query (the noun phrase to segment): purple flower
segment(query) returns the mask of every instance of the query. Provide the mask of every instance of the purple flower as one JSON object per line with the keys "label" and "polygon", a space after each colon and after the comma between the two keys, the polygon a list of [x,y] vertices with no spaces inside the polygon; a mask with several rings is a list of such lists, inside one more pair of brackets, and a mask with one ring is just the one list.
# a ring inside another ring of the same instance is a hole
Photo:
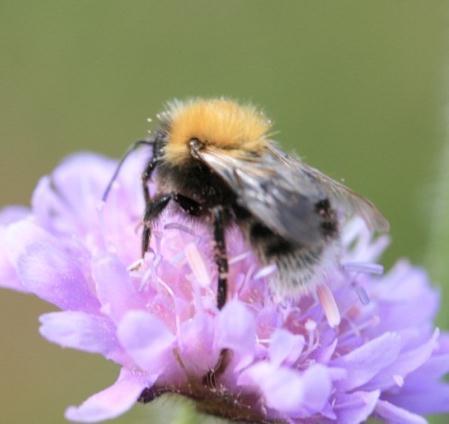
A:
{"label": "purple flower", "polygon": [[220,312],[215,305],[216,268],[213,261],[211,236],[208,227],[190,222],[173,207],[165,213],[154,228],[151,249],[139,267],[134,266],[139,257],[139,228],[143,207],[139,182],[143,159],[137,156],[127,163],[106,204],[100,202],[102,193],[116,165],[114,161],[89,154],[81,154],[68,159],[49,176],[42,179],[34,192],[31,210],[9,207],[0,214],[0,282],[4,287],[37,295],[62,310],[42,315],[40,332],[47,339],[62,346],[100,354],[122,367],[118,379],[112,386],[86,400],[81,406],[68,408],[66,416],[69,420],[91,422],[112,418],[126,412],[138,399],[146,403],[164,392],[176,392],[196,400],[199,410],[220,416],[254,422],[318,423],[359,423],[372,416],[394,423],[423,423],[425,415],[449,411],[449,386],[441,379],[449,369],[449,336],[434,329],[432,322],[438,308],[438,293],[431,287],[424,271],[402,261],[383,276],[376,261],[389,241],[384,237],[373,240],[360,220],[347,224],[342,237],[341,267],[328,274],[316,294],[305,296],[297,301],[274,302],[268,289],[267,281],[275,270],[271,267],[262,268],[237,229],[228,232],[227,242],[230,265],[230,298]]}

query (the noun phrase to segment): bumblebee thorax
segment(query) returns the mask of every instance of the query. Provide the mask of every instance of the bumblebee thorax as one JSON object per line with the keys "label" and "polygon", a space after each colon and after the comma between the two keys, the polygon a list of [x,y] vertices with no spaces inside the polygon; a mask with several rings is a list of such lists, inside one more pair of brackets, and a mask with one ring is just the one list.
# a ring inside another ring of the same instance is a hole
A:
{"label": "bumblebee thorax", "polygon": [[165,158],[168,162],[180,164],[192,157],[189,142],[193,139],[199,140],[204,145],[211,145],[215,148],[226,150],[230,155],[242,151],[259,151],[265,146],[268,132],[272,123],[258,110],[252,105],[241,105],[233,100],[221,99],[195,99],[184,102],[176,101],[169,103],[167,110],[158,116],[166,130],[167,136],[165,151]]}

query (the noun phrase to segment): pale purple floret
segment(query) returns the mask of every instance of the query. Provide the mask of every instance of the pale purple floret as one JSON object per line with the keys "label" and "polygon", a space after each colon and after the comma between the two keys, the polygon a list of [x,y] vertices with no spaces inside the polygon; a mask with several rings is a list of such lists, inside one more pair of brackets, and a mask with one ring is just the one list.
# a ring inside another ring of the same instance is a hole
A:
{"label": "pale purple floret", "polygon": [[11,289],[34,294],[62,309],[42,316],[40,332],[47,339],[62,346],[100,354],[121,366],[119,379],[110,387],[92,396],[78,407],[69,407],[65,416],[72,421],[92,422],[115,417],[130,409],[138,399],[147,401],[165,392],[177,392],[196,399],[200,410],[234,419],[246,419],[253,422],[322,423],[360,423],[372,415],[392,423],[423,423],[425,415],[449,412],[449,386],[441,379],[449,370],[449,336],[435,329],[432,322],[438,308],[438,293],[431,287],[425,271],[402,261],[384,275],[375,263],[389,241],[384,237],[373,240],[361,221],[354,221],[347,225],[342,236],[341,268],[330,274],[325,282],[337,304],[342,320],[332,327],[315,295],[304,296],[298,301],[275,302],[266,286],[273,268],[262,268],[237,229],[227,232],[227,245],[230,262],[230,295],[227,305],[219,312],[215,305],[216,268],[213,261],[211,234],[207,227],[192,222],[174,208],[163,215],[153,231],[152,250],[139,265],[140,225],[143,207],[139,177],[143,159],[138,156],[127,163],[106,204],[101,203],[101,195],[116,165],[114,161],[90,154],[79,154],[68,159],[49,176],[42,179],[34,192],[31,210],[15,207],[4,209],[0,216],[0,284]]}

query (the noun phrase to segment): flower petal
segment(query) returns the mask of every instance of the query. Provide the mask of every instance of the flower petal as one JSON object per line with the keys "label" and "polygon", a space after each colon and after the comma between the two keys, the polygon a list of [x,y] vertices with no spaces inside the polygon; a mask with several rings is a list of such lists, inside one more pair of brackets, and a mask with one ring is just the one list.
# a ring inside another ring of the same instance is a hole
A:
{"label": "flower petal", "polygon": [[139,178],[138,174],[143,167],[143,161],[147,159],[146,155],[134,155],[127,160],[110,193],[107,203],[101,201],[102,195],[116,166],[116,161],[91,153],[79,153],[69,157],[49,175],[41,179],[33,194],[33,212],[37,222],[50,233],[68,238],[75,237],[85,242],[85,247],[95,255],[106,249],[114,252],[126,262],[132,262],[139,254],[139,239],[135,230],[137,219],[141,214],[143,209],[143,198],[136,182]]}
{"label": "flower petal", "polygon": [[412,373],[407,377],[407,385],[421,387],[428,381],[436,381],[440,380],[443,376],[449,372],[449,354],[442,354],[433,356],[422,366]]}
{"label": "flower petal", "polygon": [[366,383],[370,380],[383,369],[395,361],[399,354],[401,346],[401,339],[399,335],[394,333],[385,333],[384,335],[372,340],[358,348],[332,362],[333,366],[344,368],[348,371],[348,377],[336,383],[340,390],[351,390],[360,386]]}
{"label": "flower petal", "polygon": [[284,413],[297,415],[300,411],[302,402],[305,394],[305,388],[299,372],[287,367],[276,367],[272,364],[266,361],[261,361],[247,369],[242,373],[238,381],[239,385],[257,386],[264,396],[268,406]]}
{"label": "flower petal", "polygon": [[285,361],[291,364],[297,360],[303,349],[305,341],[304,337],[301,335],[296,335],[282,328],[274,331],[270,339],[269,354],[271,362],[276,366],[280,366]]}
{"label": "flower petal", "polygon": [[436,414],[449,413],[449,386],[444,382],[430,382],[426,379],[423,386],[410,388],[407,388],[407,381],[403,389],[396,394],[388,394],[383,397],[398,406],[408,410],[413,413],[425,415]]}
{"label": "flower petal", "polygon": [[41,298],[56,305],[62,309],[92,311],[98,309],[99,305],[91,290],[90,283],[86,274],[88,267],[86,253],[81,247],[73,245],[58,245],[57,240],[28,220],[25,220],[9,226],[6,233],[6,246],[16,268],[19,277],[24,287]]}
{"label": "flower petal", "polygon": [[5,239],[5,228],[0,227],[0,286],[6,288],[14,290],[23,292],[27,292],[27,290],[22,284],[18,276],[15,268],[9,259]]}
{"label": "flower petal", "polygon": [[125,267],[115,258],[111,256],[107,256],[95,260],[93,264],[93,275],[96,285],[96,289],[97,295],[102,305],[102,311],[109,316],[116,322],[120,321],[124,314],[131,309],[139,309],[144,307],[145,303],[145,299],[139,295],[132,282]]}
{"label": "flower petal", "polygon": [[428,329],[438,310],[439,300],[438,292],[431,286],[426,273],[420,268],[411,266],[407,261],[400,261],[380,280],[372,290],[377,301],[378,308],[378,313],[381,318],[380,322],[369,333],[373,338],[387,331],[397,331],[405,329],[412,329],[427,338],[427,333],[421,329]]}
{"label": "flower petal", "polygon": [[365,386],[365,388],[382,389],[395,385],[395,380],[398,376],[402,379],[425,363],[430,357],[432,353],[436,348],[439,335],[439,331],[437,328],[430,339],[422,345],[412,350],[400,354],[394,362],[384,369]]}
{"label": "flower petal", "polygon": [[133,359],[140,368],[153,374],[160,374],[165,368],[168,362],[171,349],[176,337],[171,333],[164,323],[147,312],[141,311],[130,311],[124,316],[119,325],[117,333],[120,342],[127,352]]}
{"label": "flower petal", "polygon": [[420,416],[412,413],[406,410],[394,405],[387,401],[379,400],[375,409],[376,414],[387,421],[388,423],[395,424],[426,424],[427,420]]}
{"label": "flower petal", "polygon": [[305,416],[312,415],[320,411],[326,403],[330,395],[332,386],[330,377],[325,367],[319,365],[315,365],[309,368],[303,373],[288,367],[277,367],[266,361],[262,361],[252,366],[243,372],[240,379],[239,384],[251,385],[259,387],[263,394],[268,406],[280,412],[289,414],[295,416]]}
{"label": "flower petal", "polygon": [[29,209],[21,206],[9,206],[11,207],[6,207],[0,210],[0,286],[6,288],[23,292],[28,292],[21,283],[18,277],[15,269],[9,257],[6,245],[6,227],[9,225],[26,218],[30,213]]}
{"label": "flower petal", "polygon": [[415,413],[424,415],[433,414],[445,413],[449,412],[449,387],[442,378],[449,370],[449,354],[444,354],[431,357],[426,363],[413,372],[408,375],[401,390],[396,393],[386,394],[385,399],[398,406],[409,410]]}
{"label": "flower petal", "polygon": [[302,408],[309,416],[319,412],[324,406],[328,400],[332,390],[332,386],[331,375],[325,366],[317,364],[311,366],[302,374],[301,378],[305,388]]}
{"label": "flower petal", "polygon": [[13,223],[18,221],[24,219],[30,215],[30,210],[22,206],[16,205],[14,206],[10,206],[0,209],[0,226],[6,226]]}
{"label": "flower petal", "polygon": [[256,344],[256,323],[254,317],[243,303],[234,300],[227,303],[220,313],[218,319],[216,333],[216,345],[220,348],[229,348],[235,352],[245,356],[253,356]]}
{"label": "flower petal", "polygon": [[68,408],[65,415],[68,420],[89,423],[114,418],[122,414],[132,407],[146,387],[151,387],[155,380],[155,377],[148,377],[133,373],[123,368],[118,379],[112,386],[90,397],[78,407],[73,406]]}
{"label": "flower petal", "polygon": [[211,369],[216,365],[219,355],[219,350],[213,345],[214,333],[214,327],[215,323],[212,317],[204,313],[198,313],[190,320],[183,323],[179,336],[179,342],[180,354],[188,368],[193,370],[199,375],[204,375],[207,371]]}
{"label": "flower petal", "polygon": [[275,371],[273,369],[269,375],[266,375],[261,384],[262,390],[266,399],[267,405],[281,412],[294,415],[298,415],[301,410],[301,406],[303,403],[306,389],[299,373],[295,370],[283,367]]}
{"label": "flower petal", "polygon": [[41,325],[40,330],[41,335],[50,341],[58,344],[64,347],[68,347],[94,353],[99,353],[110,359],[117,361],[123,358],[123,354],[115,334],[115,328],[112,322],[107,318],[102,316],[89,314],[82,312],[68,311],[43,314],[40,318]]}
{"label": "flower petal", "polygon": [[80,153],[68,157],[53,171],[52,175],[43,177],[39,182],[33,194],[32,202],[34,215],[38,218],[38,222],[53,233],[76,233],[81,234],[85,232],[94,230],[97,226],[98,209],[101,199],[101,195],[114,168],[115,164],[112,160],[96,155],[88,153]]}
{"label": "flower petal", "polygon": [[338,419],[338,423],[343,424],[356,424],[364,422],[370,417],[376,405],[380,395],[380,390],[369,392],[360,391],[351,393],[342,393],[337,395],[337,399],[334,408],[337,412]]}

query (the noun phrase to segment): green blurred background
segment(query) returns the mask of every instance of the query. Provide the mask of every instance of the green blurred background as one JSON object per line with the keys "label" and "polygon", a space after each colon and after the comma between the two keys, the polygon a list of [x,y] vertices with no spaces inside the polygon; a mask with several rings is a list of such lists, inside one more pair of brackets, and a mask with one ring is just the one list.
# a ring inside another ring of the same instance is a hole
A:
{"label": "green blurred background", "polygon": [[[67,153],[87,149],[118,157],[131,142],[145,135],[149,126],[145,118],[154,116],[166,100],[176,97],[224,95],[259,103],[274,120],[280,142],[335,178],[344,178],[348,185],[372,199],[391,221],[393,243],[386,257],[387,265],[401,255],[423,264],[430,245],[430,215],[435,199],[443,194],[434,186],[437,179],[436,165],[446,136],[449,1],[378,0],[374,1],[257,1],[190,1],[44,0],[36,1],[0,0],[0,206],[14,203],[27,204],[38,177],[50,171]],[[4,290],[0,294],[0,400],[0,423],[61,423],[65,407],[112,383],[117,369],[96,356],[63,350],[42,340],[37,333],[37,316],[50,308],[35,299]],[[151,422],[147,410],[141,406],[116,422],[124,423]]]}

